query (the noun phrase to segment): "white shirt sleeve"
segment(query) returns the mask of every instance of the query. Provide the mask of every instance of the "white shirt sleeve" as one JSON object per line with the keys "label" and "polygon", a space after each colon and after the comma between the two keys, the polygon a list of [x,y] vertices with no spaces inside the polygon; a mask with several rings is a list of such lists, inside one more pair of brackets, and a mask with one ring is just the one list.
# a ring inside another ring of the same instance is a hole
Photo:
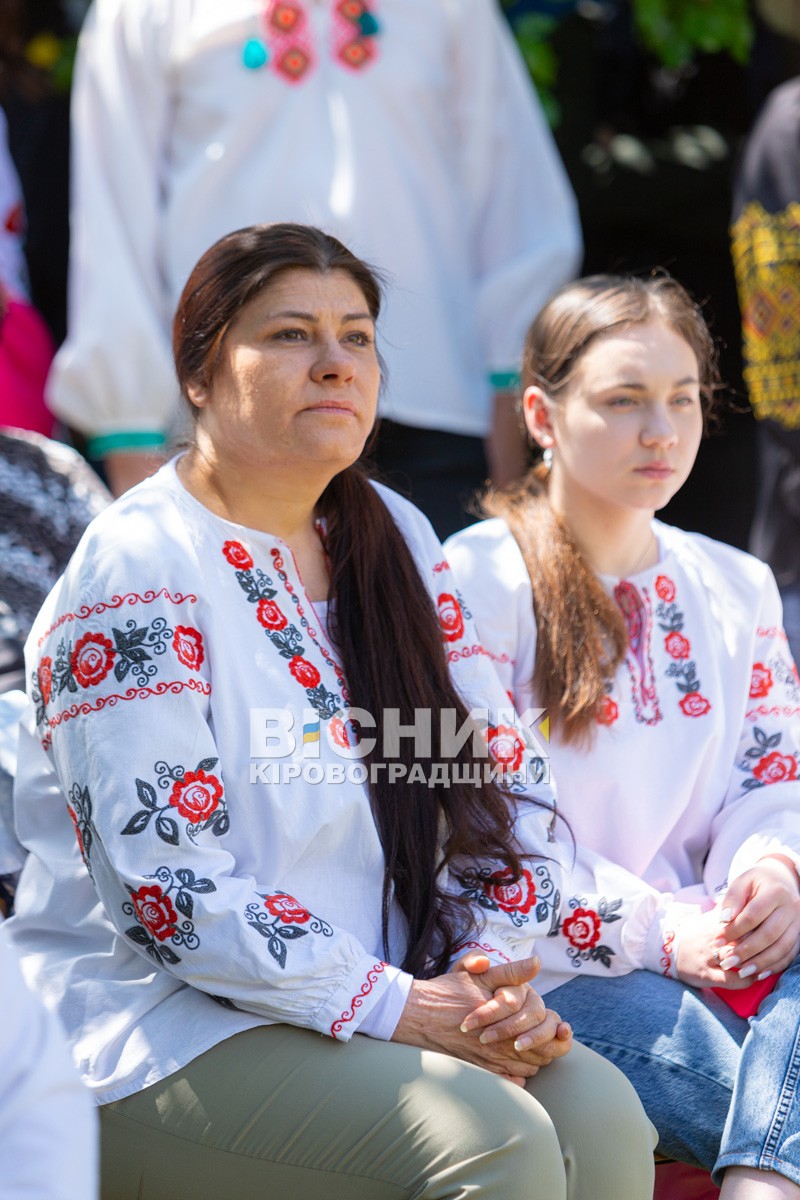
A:
{"label": "white shirt sleeve", "polygon": [[501,374],[518,369],[525,332],[533,317],[557,288],[574,275],[580,263],[582,241],[575,198],[525,65],[510,30],[494,4],[482,0],[468,0],[460,24],[470,33],[458,39],[455,101],[462,131],[464,192],[471,228],[467,244],[474,246],[474,266],[478,299],[478,328],[484,331],[486,357],[490,372]]}
{"label": "white shirt sleeve", "polygon": [[0,928],[0,990],[3,1015],[0,1027],[0,1156],[3,1196],[29,1200],[92,1200],[98,1194],[96,1111],[89,1094],[77,1077],[57,1021],[26,987],[4,930]]}
{"label": "white shirt sleeve", "polygon": [[170,5],[163,0],[96,0],[80,36],[72,104],[72,178],[69,334],[57,357],[49,383],[48,404],[63,421],[90,435],[104,437],[126,433],[153,434],[150,446],[159,444],[174,412],[177,390],[167,333],[170,317],[159,261],[159,217],[165,135],[169,112],[167,50],[170,34]]}
{"label": "white shirt sleeve", "polygon": [[711,827],[711,845],[704,869],[704,881],[712,895],[768,854],[787,855],[800,870],[800,685],[782,625],[782,607],[775,579],[766,568],[763,592],[755,633],[751,682],[739,742],[724,803]]}

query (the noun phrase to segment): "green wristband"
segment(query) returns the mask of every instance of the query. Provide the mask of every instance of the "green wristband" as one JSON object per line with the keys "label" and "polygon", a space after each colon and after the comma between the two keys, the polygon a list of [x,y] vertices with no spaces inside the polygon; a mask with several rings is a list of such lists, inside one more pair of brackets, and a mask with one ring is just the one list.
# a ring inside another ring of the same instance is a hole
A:
{"label": "green wristband", "polygon": [[92,459],[100,459],[115,452],[157,450],[166,444],[167,438],[165,434],[157,431],[122,431],[98,436],[87,439],[87,456]]}
{"label": "green wristband", "polygon": [[520,374],[516,371],[509,371],[507,372],[492,372],[489,377],[492,388],[496,391],[502,391],[515,390],[519,387],[520,381]]}

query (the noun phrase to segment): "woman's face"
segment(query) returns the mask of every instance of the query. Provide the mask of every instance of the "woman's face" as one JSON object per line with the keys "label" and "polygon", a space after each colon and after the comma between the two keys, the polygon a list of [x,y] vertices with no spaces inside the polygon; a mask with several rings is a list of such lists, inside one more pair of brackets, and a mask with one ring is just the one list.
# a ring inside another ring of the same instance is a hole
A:
{"label": "woman's face", "polygon": [[664,507],[689,476],[698,450],[703,426],[697,358],[689,344],[661,320],[653,320],[594,339],[583,354],[570,383],[554,405],[530,388],[524,400],[530,434],[553,450],[552,483],[597,504],[654,511]]}
{"label": "woman's face", "polygon": [[356,460],[374,423],[380,380],[373,321],[362,291],[345,270],[322,273],[307,269],[289,269],[250,301],[231,324],[223,341],[219,360],[210,385],[190,387],[190,399],[200,409],[199,426],[219,458],[235,465],[317,467],[332,475]]}

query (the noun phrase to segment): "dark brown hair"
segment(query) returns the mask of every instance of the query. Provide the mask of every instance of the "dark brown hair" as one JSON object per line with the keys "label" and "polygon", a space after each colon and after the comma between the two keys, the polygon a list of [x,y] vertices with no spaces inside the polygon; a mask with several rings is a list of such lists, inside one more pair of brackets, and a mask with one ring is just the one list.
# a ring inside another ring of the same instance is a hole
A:
{"label": "dark brown hair", "polygon": [[[537,649],[532,688],[565,742],[586,742],[596,727],[607,686],[627,651],[627,637],[621,612],[587,563],[569,531],[552,511],[547,498],[547,471],[539,464],[519,484],[484,496],[483,512],[505,519],[520,546],[531,580],[537,632]],[[539,386],[556,403],[568,388],[583,354],[595,339],[657,318],[689,344],[697,359],[705,427],[713,417],[718,380],[716,347],[701,312],[680,283],[665,274],[646,279],[605,275],[587,277],[563,287],[536,317],[525,340],[522,387]]]}
{"label": "dark brown hair", "polygon": [[[319,500],[317,512],[327,520],[327,548],[331,564],[331,634],[339,650],[353,705],[381,717],[386,708],[398,708],[401,723],[412,725],[418,708],[432,712],[432,762],[443,762],[439,712],[453,708],[459,727],[469,715],[449,675],[437,613],[406,543],[362,466],[357,463],[335,476]],[[469,934],[473,919],[467,901],[446,893],[440,881],[445,867],[468,876],[488,860],[518,877],[522,869],[512,836],[512,813],[499,787],[456,782],[436,788],[408,779],[392,784],[381,769],[369,786],[372,809],[384,853],[383,936],[387,956],[390,906],[394,895],[408,923],[408,946],[402,967],[416,976],[444,972],[457,945]],[[249,227],[222,238],[200,260],[186,284],[173,325],[173,349],[182,394],[194,383],[210,382],[226,330],[243,306],[287,269],[345,270],[361,290],[373,319],[379,316],[382,290],[374,272],[335,239],[314,228],[289,223]],[[410,771],[415,761],[411,739],[402,738],[399,761]],[[376,745],[366,762],[386,762],[379,730]],[[453,763],[473,765],[471,738]]]}

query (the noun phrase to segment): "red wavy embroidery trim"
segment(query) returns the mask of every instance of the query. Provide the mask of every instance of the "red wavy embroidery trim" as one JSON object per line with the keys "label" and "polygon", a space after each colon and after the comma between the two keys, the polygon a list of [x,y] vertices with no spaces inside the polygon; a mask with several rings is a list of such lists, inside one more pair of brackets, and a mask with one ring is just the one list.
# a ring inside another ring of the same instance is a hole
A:
{"label": "red wavy embroidery trim", "polygon": [[131,688],[123,695],[114,693],[100,698],[94,703],[86,701],[80,704],[75,704],[57,713],[47,721],[48,730],[42,740],[43,747],[47,749],[52,741],[52,732],[58,725],[79,715],[87,715],[101,710],[107,706],[115,706],[118,702],[163,695],[167,693],[176,694],[187,688],[205,695],[211,695],[211,685],[202,680],[164,681],[157,684],[155,688]]}
{"label": "red wavy embroidery trim", "polygon": [[474,941],[470,941],[460,945],[454,949],[453,954],[455,955],[470,949],[478,949],[487,953],[492,953],[496,954],[506,962],[511,962],[511,959],[502,951],[485,943],[481,943]]}
{"label": "red wavy embroidery trim", "polygon": [[434,564],[433,568],[433,573],[437,574],[450,569],[449,564],[446,560],[441,562]]}
{"label": "red wavy embroidery trim", "polygon": [[662,945],[662,956],[660,963],[662,970],[662,974],[667,977],[673,977],[673,958],[672,951],[675,939],[675,931],[669,930],[665,931],[664,938]]}
{"label": "red wavy embroidery trim", "polygon": [[766,628],[757,628],[756,637],[772,639],[778,638],[787,641],[787,636],[783,628],[777,627],[770,627]]}
{"label": "red wavy embroidery trim", "polygon": [[800,707],[787,705],[770,707],[765,705],[760,705],[755,708],[747,711],[746,715],[746,719],[753,721],[758,717],[773,716],[777,716],[794,717],[800,715]]}
{"label": "red wavy embroidery trim", "polygon": [[493,661],[504,664],[508,664],[514,662],[505,652],[499,656],[486,649],[483,645],[478,644],[474,644],[459,650],[452,650],[448,652],[448,661],[452,662],[481,655],[487,657]]}
{"label": "red wavy embroidery trim", "polygon": [[165,587],[156,592],[149,590],[143,596],[135,592],[129,593],[122,596],[114,595],[110,601],[102,601],[92,606],[82,606],[74,613],[70,612],[62,615],[55,622],[39,639],[37,645],[40,647],[49,635],[65,623],[77,619],[84,620],[93,615],[120,608],[125,602],[130,606],[140,603],[149,604],[162,596],[174,604],[182,604],[188,601],[194,603],[198,602],[196,595],[190,593],[185,595],[178,593],[173,597]]}
{"label": "red wavy embroidery trim", "polygon": [[365,982],[358,993],[353,997],[350,1008],[341,1014],[331,1025],[331,1036],[335,1039],[346,1023],[353,1020],[356,1012],[363,1004],[363,1000],[372,990],[379,977],[385,970],[388,964],[382,961],[377,963],[369,971]]}

